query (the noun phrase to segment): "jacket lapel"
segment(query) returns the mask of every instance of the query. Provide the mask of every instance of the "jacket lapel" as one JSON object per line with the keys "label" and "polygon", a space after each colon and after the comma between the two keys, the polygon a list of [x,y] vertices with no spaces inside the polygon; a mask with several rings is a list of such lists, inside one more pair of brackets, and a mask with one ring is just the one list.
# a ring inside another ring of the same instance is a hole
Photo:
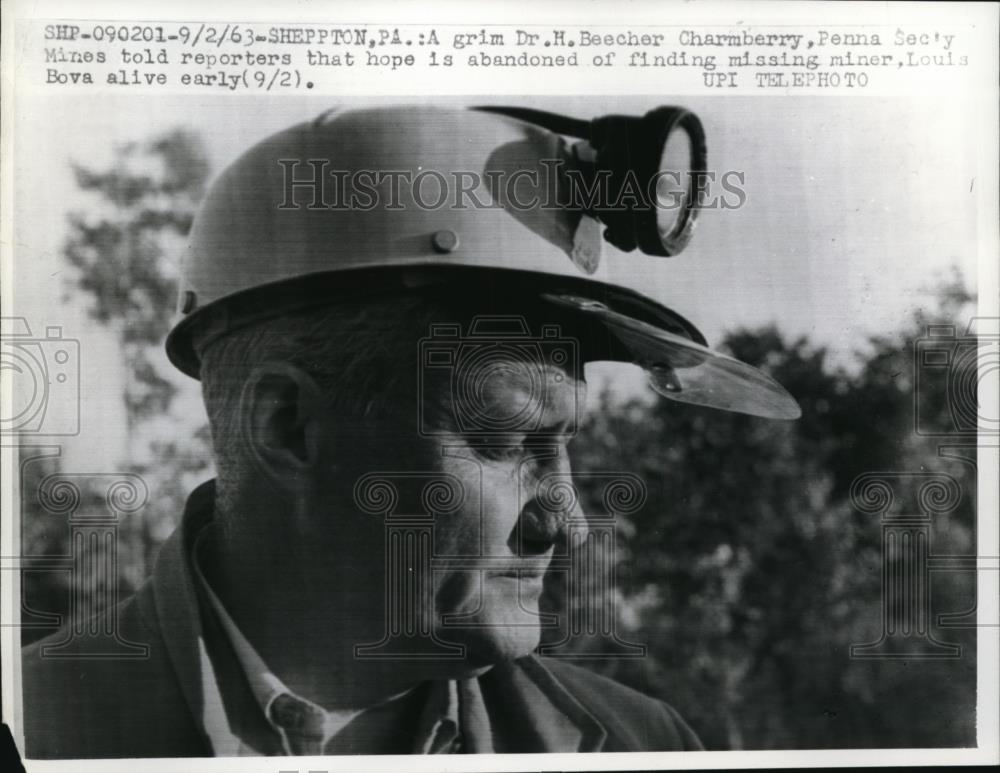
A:
{"label": "jacket lapel", "polygon": [[[280,741],[267,724],[252,696],[235,658],[211,616],[207,616],[208,628],[203,627],[199,594],[189,562],[193,539],[203,525],[212,517],[214,505],[214,480],[196,488],[189,497],[181,524],[162,546],[145,598],[140,599],[144,615],[160,632],[186,703],[207,747],[217,756],[234,756],[247,753],[281,754]],[[220,678],[227,687],[224,696],[219,687]]]}
{"label": "jacket lapel", "polygon": [[164,543],[159,553],[151,579],[140,599],[140,607],[148,621],[157,628],[165,643],[168,656],[189,709],[208,746],[212,745],[204,729],[205,709],[203,659],[204,642],[201,629],[197,598],[190,573],[186,570],[185,544],[190,522],[205,497],[214,497],[214,486],[205,483],[192,493],[186,506],[182,523]]}
{"label": "jacket lapel", "polygon": [[606,741],[607,732],[600,722],[573,696],[563,687],[537,657],[531,656],[512,663],[500,664],[479,679],[489,716],[494,749],[498,753],[521,752],[582,752],[599,751]]}

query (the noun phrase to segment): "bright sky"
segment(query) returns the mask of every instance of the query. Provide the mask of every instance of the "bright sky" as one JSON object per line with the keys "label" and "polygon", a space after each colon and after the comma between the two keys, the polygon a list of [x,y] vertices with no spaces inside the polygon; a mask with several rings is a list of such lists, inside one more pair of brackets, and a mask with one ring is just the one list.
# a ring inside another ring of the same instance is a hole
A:
{"label": "bright sky", "polygon": [[[977,152],[969,104],[944,104],[938,95],[933,100],[857,98],[686,98],[676,101],[700,115],[707,131],[710,169],[743,171],[748,199],[742,210],[704,211],[690,246],[680,257],[661,259],[604,252],[617,278],[672,307],[697,324],[714,344],[725,330],[774,322],[789,335],[804,335],[831,348],[844,363],[870,334],[898,329],[954,265],[961,269],[971,287],[976,280]],[[256,140],[336,105],[330,98],[265,98],[213,94],[209,97],[101,97],[101,110],[93,109],[93,98],[26,96],[17,108],[16,273],[14,309],[3,316],[27,316],[39,335],[46,326],[61,325],[66,336],[80,339],[85,419],[82,437],[64,442],[73,464],[105,468],[121,455],[120,366],[113,339],[87,319],[78,300],[64,301],[62,245],[67,212],[86,206],[70,176],[68,160],[96,166],[106,162],[114,146],[178,125],[200,131],[217,172]],[[637,114],[673,101],[667,98],[529,99],[516,103],[588,118],[613,112]],[[196,383],[181,377],[187,388],[184,405],[194,426],[201,420]],[[634,372],[617,383],[624,393],[637,389]],[[441,102],[475,104],[498,103],[490,97]],[[373,103],[350,100],[340,107]]]}

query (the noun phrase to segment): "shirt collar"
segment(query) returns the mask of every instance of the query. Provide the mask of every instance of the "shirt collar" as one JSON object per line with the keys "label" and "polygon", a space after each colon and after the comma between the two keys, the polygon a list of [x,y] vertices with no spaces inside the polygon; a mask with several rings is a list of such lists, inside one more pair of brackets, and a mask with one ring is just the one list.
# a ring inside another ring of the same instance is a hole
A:
{"label": "shirt collar", "polygon": [[192,560],[191,562],[197,583],[208,600],[228,639],[246,676],[253,695],[266,717],[270,717],[270,710],[273,702],[280,694],[288,694],[322,711],[322,708],[310,701],[295,694],[269,669],[252,644],[247,640],[226,610],[206,579],[201,569],[201,557],[211,529],[210,525],[199,531],[194,542]]}
{"label": "shirt collar", "polygon": [[[208,582],[201,569],[202,553],[212,533],[212,524],[208,523],[196,533],[192,548],[191,563],[197,584],[207,599],[234,651],[256,701],[267,721],[281,736],[286,752],[291,753],[290,743],[284,728],[275,721],[272,710],[275,701],[282,696],[290,696],[303,712],[308,712],[322,718],[322,733],[321,748],[354,719],[368,709],[352,711],[329,711],[309,699],[295,693],[269,668],[255,648],[245,637]],[[422,713],[414,751],[418,753],[431,754],[449,751],[459,737],[459,698],[457,682],[451,681],[433,683]],[[383,706],[403,698],[418,689],[420,685],[377,704]]]}

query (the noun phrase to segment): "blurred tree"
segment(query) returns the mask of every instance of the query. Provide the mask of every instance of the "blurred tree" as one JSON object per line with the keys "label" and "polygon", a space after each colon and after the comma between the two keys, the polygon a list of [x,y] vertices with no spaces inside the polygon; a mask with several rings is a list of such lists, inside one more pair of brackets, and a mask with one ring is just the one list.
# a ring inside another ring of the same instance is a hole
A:
{"label": "blurred tree", "polygon": [[[128,447],[119,471],[141,474],[151,492],[150,504],[138,515],[121,522],[119,545],[123,592],[133,589],[147,575],[152,554],[177,518],[184,499],[176,488],[211,466],[207,428],[183,440],[158,438],[177,390],[162,352],[163,339],[171,324],[179,272],[176,261],[205,187],[210,167],[199,137],[179,128],[146,141],[128,143],[115,149],[111,165],[98,169],[74,163],[72,167],[78,187],[92,197],[85,213],[69,213],[69,232],[64,249],[65,258],[75,270],[73,296],[90,298],[90,315],[113,332],[118,341],[124,378],[123,401]],[[47,599],[42,608],[60,610],[65,606],[66,577],[37,577],[32,596]],[[66,526],[43,517],[26,519],[26,530],[50,529],[51,545],[60,544],[57,530]],[[38,541],[39,533],[25,534],[28,541]]]}
{"label": "blurred tree", "polygon": [[[952,424],[945,374],[915,369],[914,346],[931,324],[952,324],[963,334],[971,300],[957,276],[939,292],[936,309],[918,312],[905,330],[871,339],[853,369],[831,366],[828,352],[801,339],[789,342],[774,327],[728,334],[722,348],[770,373],[799,400],[804,414],[798,422],[778,422],[712,411],[660,399],[634,399],[622,404],[606,393],[571,448],[584,499],[593,508],[601,507],[586,472],[622,469],[640,474],[650,492],[643,510],[622,524],[617,581],[623,602],[619,628],[625,638],[648,644],[647,658],[588,661],[595,668],[678,706],[710,748],[816,748],[842,746],[955,746],[975,743],[975,631],[933,629],[939,639],[964,645],[963,657],[953,660],[855,660],[849,646],[877,640],[881,629],[881,523],[878,516],[856,512],[850,501],[850,484],[859,474],[881,471],[940,471],[956,477],[965,496],[957,509],[934,525],[932,550],[941,554],[975,553],[975,469],[938,453],[942,440],[915,429],[914,381],[921,378],[921,398],[939,410],[925,420],[945,433]],[[974,577],[941,574],[932,581],[934,613],[962,613],[974,604]],[[599,640],[583,641],[577,647],[592,657]]]}
{"label": "blurred tree", "polygon": [[[109,169],[97,170],[72,164],[78,187],[97,196],[99,206],[70,216],[70,234],[63,254],[77,270],[77,287],[91,297],[91,316],[113,330],[118,337],[125,383],[124,394],[129,471],[147,475],[155,469],[162,480],[162,459],[153,460],[141,444],[152,445],[142,423],[166,416],[177,389],[163,369],[162,344],[174,310],[179,272],[174,256],[178,256],[205,188],[210,166],[198,136],[179,128],[144,142],[133,142],[120,146]],[[155,541],[151,535],[158,515],[154,510],[128,522],[140,530],[140,559],[131,563],[133,584],[146,576]],[[172,466],[167,475],[176,481],[186,471]]]}

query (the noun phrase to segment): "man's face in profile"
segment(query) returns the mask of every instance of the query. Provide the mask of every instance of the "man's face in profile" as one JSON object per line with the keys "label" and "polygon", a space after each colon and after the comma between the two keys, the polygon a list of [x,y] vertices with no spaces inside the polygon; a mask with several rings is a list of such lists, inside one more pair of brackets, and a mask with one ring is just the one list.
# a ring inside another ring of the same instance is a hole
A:
{"label": "man's face in profile", "polygon": [[[492,359],[484,370],[463,380],[443,379],[423,396],[436,425],[432,435],[416,438],[415,421],[400,421],[397,428],[380,432],[380,439],[367,447],[356,444],[351,472],[415,472],[447,481],[461,501],[457,508],[435,513],[432,570],[429,584],[431,624],[440,641],[465,644],[469,664],[482,665],[529,654],[540,642],[539,600],[557,536],[576,509],[575,498],[558,496],[566,492],[570,471],[567,446],[576,427],[585,398],[585,383],[570,371],[529,357]],[[337,540],[321,539],[340,560],[358,566],[358,572],[337,571],[343,582],[352,582],[353,605],[376,620],[384,619],[390,572],[419,572],[419,566],[391,567],[385,546],[386,524],[379,518],[354,512],[346,529],[336,513],[317,513],[316,529],[331,529],[331,517],[342,523]],[[333,441],[328,447],[327,469],[344,471],[342,446]],[[396,513],[425,512],[417,496],[401,497]],[[427,612],[402,609],[403,615],[419,616]],[[315,556],[329,565],[332,555]],[[367,557],[368,567],[361,566],[360,557]]]}
{"label": "man's face in profile", "polygon": [[[505,429],[484,433],[453,427],[436,440],[438,459],[428,461],[460,481],[465,496],[463,505],[454,513],[437,517],[435,548],[438,571],[434,571],[435,610],[439,624],[445,614],[445,626],[438,629],[443,639],[467,643],[474,656],[490,661],[526,655],[539,644],[539,600],[556,539],[576,506],[575,499],[559,497],[569,482],[570,468],[567,446],[576,427],[585,395],[585,384],[565,370],[536,362],[514,359],[492,363],[481,379],[471,379],[449,396],[456,410],[494,418]],[[459,556],[473,556],[473,570],[459,568]],[[461,628],[446,626],[451,620]]]}

